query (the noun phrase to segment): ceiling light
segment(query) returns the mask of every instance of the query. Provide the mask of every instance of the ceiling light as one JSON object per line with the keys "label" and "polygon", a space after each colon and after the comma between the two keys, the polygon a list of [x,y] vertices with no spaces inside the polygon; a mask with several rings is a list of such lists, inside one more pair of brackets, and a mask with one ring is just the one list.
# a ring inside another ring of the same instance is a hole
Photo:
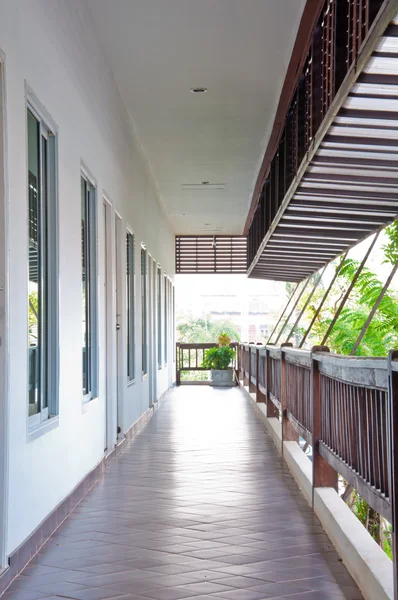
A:
{"label": "ceiling light", "polygon": [[209,90],[207,88],[203,87],[194,87],[196,88],[191,88],[190,92],[191,91],[193,93],[205,93]]}

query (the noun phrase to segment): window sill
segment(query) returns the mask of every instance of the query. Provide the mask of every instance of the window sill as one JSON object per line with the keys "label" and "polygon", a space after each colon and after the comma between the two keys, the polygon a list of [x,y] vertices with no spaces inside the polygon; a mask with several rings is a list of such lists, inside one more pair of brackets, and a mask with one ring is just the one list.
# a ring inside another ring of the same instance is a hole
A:
{"label": "window sill", "polygon": [[90,412],[96,408],[98,404],[99,400],[98,396],[95,397],[87,400],[83,400],[82,409],[82,414],[85,414]]}
{"label": "window sill", "polygon": [[58,427],[59,425],[59,416],[55,416],[35,426],[28,429],[27,438],[28,443],[44,435],[48,432]]}
{"label": "window sill", "polygon": [[136,380],[134,379],[130,380],[128,380],[127,383],[127,387],[129,388],[133,386],[136,382]]}

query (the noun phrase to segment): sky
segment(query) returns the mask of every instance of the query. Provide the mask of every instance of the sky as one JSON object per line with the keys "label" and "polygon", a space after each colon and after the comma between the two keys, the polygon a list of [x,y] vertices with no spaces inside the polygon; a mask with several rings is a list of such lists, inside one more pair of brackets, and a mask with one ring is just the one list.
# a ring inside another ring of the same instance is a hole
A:
{"label": "sky", "polygon": [[[175,281],[176,289],[176,304],[177,316],[189,312],[194,315],[199,316],[211,310],[222,310],[224,299],[219,297],[225,297],[225,310],[235,302],[234,295],[238,306],[247,306],[249,299],[258,296],[265,305],[271,322],[276,322],[287,301],[287,296],[285,283],[268,280],[250,279],[245,275],[212,275],[176,275]],[[392,269],[391,263],[383,264],[384,256],[382,247],[387,241],[387,236],[382,232],[379,237],[366,264],[368,268],[377,273],[383,284]],[[363,258],[372,241],[374,236],[370,236],[367,240],[362,242],[349,251],[348,256],[360,262]],[[327,288],[334,274],[335,266],[329,265],[325,271],[322,279],[325,290]],[[398,291],[398,276],[395,276],[391,287]]]}

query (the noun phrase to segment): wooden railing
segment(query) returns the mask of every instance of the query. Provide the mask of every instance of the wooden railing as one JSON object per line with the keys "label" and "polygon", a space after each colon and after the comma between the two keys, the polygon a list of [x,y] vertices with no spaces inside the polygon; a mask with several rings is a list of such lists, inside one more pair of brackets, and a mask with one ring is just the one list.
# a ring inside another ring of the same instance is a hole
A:
{"label": "wooden railing", "polygon": [[[205,351],[218,345],[216,342],[211,343],[176,343],[176,384],[180,385],[182,381],[181,377],[181,373],[186,372],[201,372],[208,371],[209,369],[202,367]],[[237,351],[236,353],[236,357],[233,363],[233,367],[237,373]],[[238,351],[238,342],[234,342],[229,345]],[[193,381],[183,380],[184,383],[198,383],[197,381]],[[203,381],[200,383],[210,383],[210,381]]]}
{"label": "wooden railing", "polygon": [[[393,550],[395,556],[398,509],[398,383],[398,351],[392,351],[387,358],[350,357],[332,354],[326,346],[316,346],[310,351],[293,348],[289,343],[280,347],[251,344],[230,344],[238,349],[234,365],[238,379],[254,394],[257,402],[264,403],[267,417],[281,421],[282,441],[299,441],[300,437],[312,448],[313,489],[321,487],[334,487],[337,491],[339,473],[370,506],[392,524]],[[205,350],[216,346],[216,343],[198,344],[177,343],[177,385],[181,384],[181,373],[185,371],[205,371],[202,366]],[[394,579],[398,583],[398,561],[394,560]],[[398,600],[397,590],[394,597]]]}
{"label": "wooden railing", "polygon": [[248,234],[248,268],[252,263],[265,235],[270,228],[282,204],[285,195],[297,174],[300,166],[310,147],[347,75],[351,70],[355,70],[358,58],[370,33],[375,19],[385,0],[325,0],[320,16],[312,32],[310,46],[301,72],[297,72],[297,84],[283,123],[279,125],[281,133],[279,143],[267,171],[268,174],[259,192],[259,196]]}
{"label": "wooden railing", "polygon": [[238,366],[240,379],[256,397],[256,401],[265,403],[267,416],[279,419],[282,424],[282,441],[299,441],[299,436],[312,447],[313,487],[337,487],[339,473],[370,506],[394,525],[395,521],[394,506],[395,474],[398,468],[398,457],[395,458],[394,447],[398,442],[398,427],[393,418],[398,409],[398,353],[392,352],[388,358],[349,357],[331,354],[326,347],[316,347],[311,351],[299,350],[287,345],[281,347],[240,344]]}

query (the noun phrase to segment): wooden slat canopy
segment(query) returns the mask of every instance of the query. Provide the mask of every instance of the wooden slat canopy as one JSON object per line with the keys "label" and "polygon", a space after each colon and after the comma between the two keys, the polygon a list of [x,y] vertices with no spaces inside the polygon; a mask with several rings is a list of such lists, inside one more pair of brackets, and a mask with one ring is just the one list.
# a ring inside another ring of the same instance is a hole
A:
{"label": "wooden slat canopy", "polygon": [[[358,55],[358,63],[348,73],[315,136],[308,135],[302,160],[288,189],[284,188],[278,169],[282,169],[282,153],[288,140],[284,139],[269,179],[265,183],[249,237],[249,276],[277,280],[301,281],[360,241],[397,217],[398,209],[398,14],[382,28],[384,12],[380,11],[380,15]],[[301,114],[298,105],[298,141],[300,142],[300,124],[313,124],[315,114],[310,106],[309,117]],[[309,93],[314,94],[319,90],[310,79]],[[383,8],[390,11],[396,4],[386,1]]]}
{"label": "wooden slat canopy", "polygon": [[197,236],[181,235],[175,237],[176,249],[176,273],[183,274],[232,274],[246,273],[247,269],[247,242],[245,236]]}

